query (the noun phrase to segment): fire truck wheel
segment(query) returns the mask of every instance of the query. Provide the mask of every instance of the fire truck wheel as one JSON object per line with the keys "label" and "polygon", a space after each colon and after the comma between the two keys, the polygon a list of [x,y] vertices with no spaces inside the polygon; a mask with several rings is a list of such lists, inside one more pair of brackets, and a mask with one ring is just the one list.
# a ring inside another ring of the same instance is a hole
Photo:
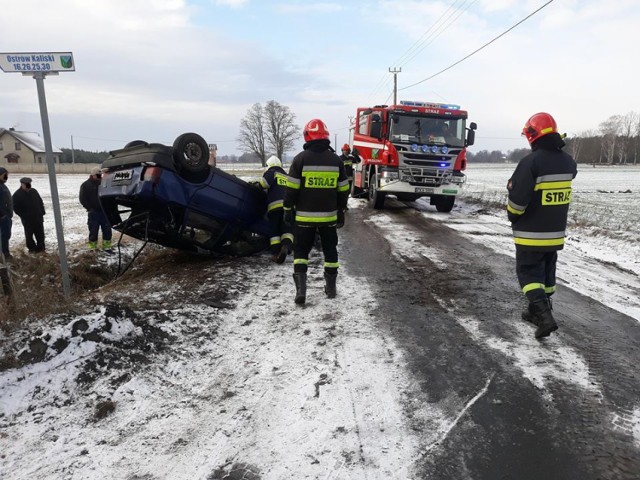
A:
{"label": "fire truck wheel", "polygon": [[438,212],[442,212],[447,213],[451,211],[454,205],[455,201],[455,196],[439,196],[434,203]]}
{"label": "fire truck wheel", "polygon": [[369,184],[369,191],[368,189],[369,197],[369,205],[374,209],[379,210],[384,208],[385,197],[385,193],[379,191],[377,187],[378,185],[378,174],[372,174]]}
{"label": "fire truck wheel", "polygon": [[354,183],[352,185],[351,193],[351,197],[354,198],[359,198],[363,196],[364,190],[361,188],[356,186],[354,181]]}

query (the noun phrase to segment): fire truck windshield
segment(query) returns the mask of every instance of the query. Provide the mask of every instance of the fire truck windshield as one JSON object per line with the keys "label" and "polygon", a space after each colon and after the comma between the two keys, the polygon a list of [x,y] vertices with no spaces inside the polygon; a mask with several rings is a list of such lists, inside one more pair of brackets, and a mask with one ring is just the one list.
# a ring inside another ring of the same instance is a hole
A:
{"label": "fire truck windshield", "polygon": [[440,144],[455,147],[464,147],[465,143],[465,123],[464,118],[438,117],[410,114],[402,114],[394,113],[390,124],[389,139],[394,143]]}

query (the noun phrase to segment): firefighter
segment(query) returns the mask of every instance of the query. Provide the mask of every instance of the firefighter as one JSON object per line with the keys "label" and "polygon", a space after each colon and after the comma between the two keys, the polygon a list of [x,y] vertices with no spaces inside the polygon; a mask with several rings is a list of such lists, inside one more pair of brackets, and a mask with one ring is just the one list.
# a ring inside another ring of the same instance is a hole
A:
{"label": "firefighter", "polygon": [[342,148],[342,153],[340,157],[344,165],[347,178],[349,182],[349,192],[351,192],[353,180],[353,164],[354,158],[351,152],[350,146],[348,144],[344,144]]}
{"label": "firefighter", "polygon": [[339,264],[337,246],[338,242],[337,227],[344,225],[344,215],[349,193],[349,185],[343,162],[330,146],[330,135],[325,123],[318,119],[312,119],[305,126],[303,132],[305,143],[302,151],[294,158],[290,168],[284,202],[285,223],[294,225],[294,272],[293,276],[296,288],[295,304],[303,305],[306,300],[306,290],[308,259],[317,232],[320,236],[324,258],[324,266],[325,292],[328,298],[336,298],[336,283]]}
{"label": "firefighter", "polygon": [[529,118],[522,131],[533,151],[520,161],[507,184],[508,193],[507,214],[512,225],[516,251],[516,272],[520,286],[529,303],[521,318],[537,326],[535,338],[547,337],[558,328],[552,313],[551,297],[556,290],[556,274],[557,252],[563,248],[569,206],[571,199],[571,184],[577,173],[576,161],[561,149],[566,145],[557,130],[557,124],[549,113],[538,113]]}
{"label": "firefighter", "polygon": [[270,247],[272,254],[272,259],[275,263],[282,264],[292,249],[293,243],[293,237],[290,226],[284,224],[283,217],[283,203],[287,182],[287,176],[285,171],[283,170],[281,160],[273,154],[266,162],[267,169],[260,180],[260,186],[267,192],[267,215],[271,228]]}

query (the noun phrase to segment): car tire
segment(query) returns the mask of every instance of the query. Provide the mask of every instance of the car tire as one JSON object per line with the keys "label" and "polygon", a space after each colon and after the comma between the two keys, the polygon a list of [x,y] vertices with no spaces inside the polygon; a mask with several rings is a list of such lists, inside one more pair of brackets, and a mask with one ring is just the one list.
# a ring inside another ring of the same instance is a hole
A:
{"label": "car tire", "polygon": [[200,135],[193,133],[184,133],[176,138],[173,144],[173,156],[178,172],[190,174],[201,174],[209,169],[209,148],[207,143]]}
{"label": "car tire", "polygon": [[124,147],[125,149],[134,147],[139,146],[146,146],[149,144],[148,143],[142,140],[135,140],[127,143]]}
{"label": "car tire", "polygon": [[368,189],[368,199],[370,207],[376,210],[380,210],[384,208],[386,194],[379,191],[377,187],[378,183],[378,175],[374,173],[371,176]]}

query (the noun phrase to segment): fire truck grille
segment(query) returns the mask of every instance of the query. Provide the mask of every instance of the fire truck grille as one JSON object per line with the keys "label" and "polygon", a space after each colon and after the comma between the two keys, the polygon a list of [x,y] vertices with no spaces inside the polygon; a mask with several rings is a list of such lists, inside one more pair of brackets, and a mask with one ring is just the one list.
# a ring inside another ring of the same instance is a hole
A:
{"label": "fire truck grille", "polygon": [[456,158],[442,155],[415,154],[402,152],[400,159],[399,171],[401,180],[406,181],[414,185],[432,186],[437,187],[449,182],[453,174],[453,164]]}

